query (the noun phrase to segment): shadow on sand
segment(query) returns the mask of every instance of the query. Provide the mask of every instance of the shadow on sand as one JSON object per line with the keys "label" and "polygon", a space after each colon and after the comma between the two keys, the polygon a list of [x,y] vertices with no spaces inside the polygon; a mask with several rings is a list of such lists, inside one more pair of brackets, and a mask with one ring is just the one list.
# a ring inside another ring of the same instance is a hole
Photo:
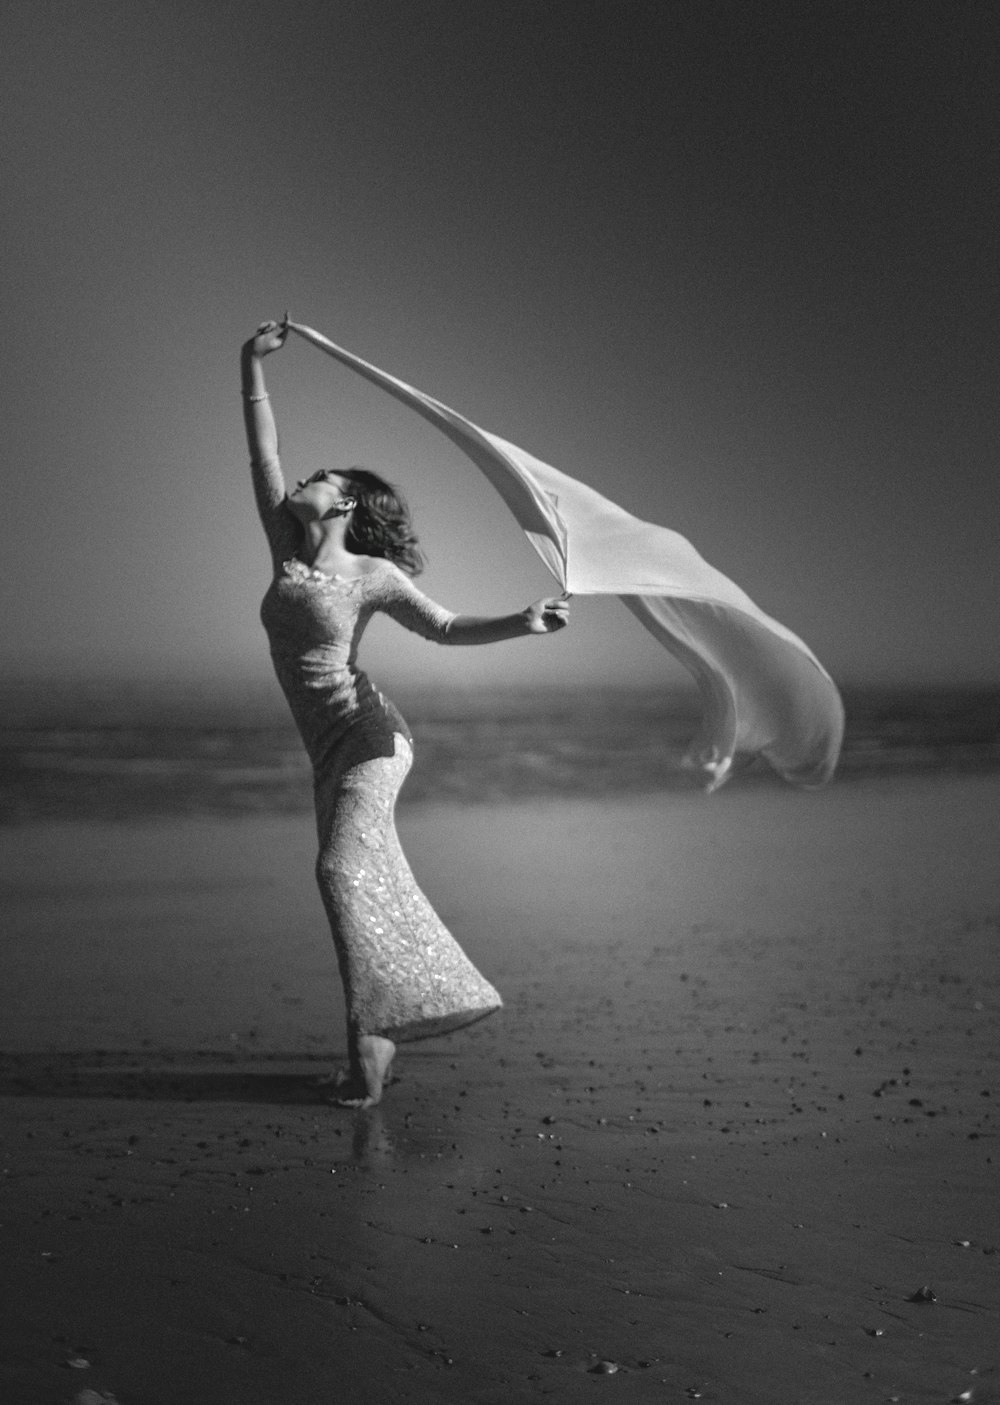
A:
{"label": "shadow on sand", "polygon": [[102,1098],[159,1101],[324,1105],[330,1092],[315,1081],[332,1067],[346,1064],[346,1055],[289,1053],[248,1056],[244,1053],[104,1051],[106,1050],[29,1053],[0,1053],[0,1097]]}

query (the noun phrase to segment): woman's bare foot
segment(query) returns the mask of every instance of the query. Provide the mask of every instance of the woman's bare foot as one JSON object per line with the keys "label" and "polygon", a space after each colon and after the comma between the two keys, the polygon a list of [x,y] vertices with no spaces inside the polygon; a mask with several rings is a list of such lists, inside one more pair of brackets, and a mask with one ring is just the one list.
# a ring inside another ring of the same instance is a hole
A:
{"label": "woman's bare foot", "polygon": [[369,1108],[380,1102],[389,1071],[396,1049],[394,1042],[379,1035],[360,1035],[351,1051],[351,1066],[349,1072],[340,1074],[335,1078],[336,1092],[329,1100],[336,1106],[356,1108]]}

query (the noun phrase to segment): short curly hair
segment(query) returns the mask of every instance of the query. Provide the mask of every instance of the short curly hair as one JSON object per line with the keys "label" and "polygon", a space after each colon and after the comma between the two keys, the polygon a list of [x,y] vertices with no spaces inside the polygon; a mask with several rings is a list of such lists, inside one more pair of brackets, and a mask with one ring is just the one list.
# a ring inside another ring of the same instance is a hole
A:
{"label": "short curly hair", "polygon": [[419,547],[406,502],[397,488],[372,471],[359,467],[344,469],[336,473],[351,485],[355,503],[345,541],[349,550],[390,560],[411,576],[417,576],[424,568],[425,558]]}

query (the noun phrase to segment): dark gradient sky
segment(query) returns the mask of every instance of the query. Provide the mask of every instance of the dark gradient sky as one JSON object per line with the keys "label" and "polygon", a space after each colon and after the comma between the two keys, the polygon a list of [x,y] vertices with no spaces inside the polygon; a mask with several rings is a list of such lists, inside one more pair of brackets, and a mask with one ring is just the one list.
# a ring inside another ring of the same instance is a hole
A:
{"label": "dark gradient sky", "polygon": [[[674,527],[812,646],[840,681],[1000,681],[997,435],[999,15],[990,3],[852,3],[413,2],[13,3],[2,5],[6,480],[4,608],[6,671],[256,679],[268,669],[256,610],[267,576],[246,482],[237,390],[237,346],[262,316],[291,314],[652,520]],[[379,466],[407,489],[431,562],[422,586],[452,609],[506,612],[549,590],[550,579],[478,472],[414,416],[297,341],[268,364],[289,475],[327,463]],[[427,683],[673,677],[663,654],[615,601],[580,600],[566,634],[479,650],[438,651],[379,621],[366,658],[376,678]]]}

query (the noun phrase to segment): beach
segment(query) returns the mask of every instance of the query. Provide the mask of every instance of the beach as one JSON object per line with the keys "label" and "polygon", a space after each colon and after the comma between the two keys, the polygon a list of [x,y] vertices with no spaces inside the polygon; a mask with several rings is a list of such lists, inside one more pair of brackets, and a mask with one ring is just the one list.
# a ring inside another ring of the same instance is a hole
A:
{"label": "beach", "polygon": [[314,838],[309,814],[26,823],[6,830],[2,965],[5,1321],[0,1398],[13,1405],[114,1398],[121,1405],[309,1405],[329,1401],[713,1401],[749,1405],[1000,1399],[1000,1218],[996,1177],[1000,775],[870,775],[811,794],[737,782],[711,799],[688,792],[403,807],[399,831],[417,878],[466,950],[506,998],[503,1014],[450,1037],[402,1047],[383,1106],[361,1114],[331,1109],[309,1080],[342,1058],[345,1038],[335,959],[312,878]]}

